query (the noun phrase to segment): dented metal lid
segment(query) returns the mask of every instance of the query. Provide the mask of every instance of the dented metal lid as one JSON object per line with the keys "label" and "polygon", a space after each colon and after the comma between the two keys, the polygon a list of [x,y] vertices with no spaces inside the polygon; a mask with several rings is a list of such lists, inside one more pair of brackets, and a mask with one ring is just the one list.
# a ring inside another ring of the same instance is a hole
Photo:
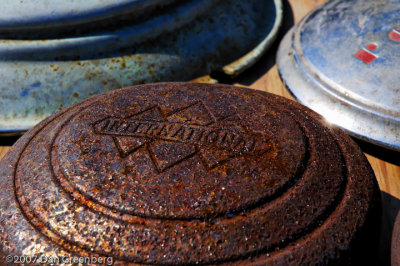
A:
{"label": "dented metal lid", "polygon": [[44,118],[58,110],[86,97],[117,88],[138,84],[161,81],[190,80],[209,74],[213,71],[223,71],[230,75],[236,75],[251,65],[265,52],[276,36],[282,17],[281,0],[221,1],[216,0],[164,1],[149,0],[113,1],[109,2],[94,0],[83,3],[75,1],[33,1],[3,1],[6,8],[2,12],[9,14],[0,20],[0,132],[17,132],[26,130]]}
{"label": "dented metal lid", "polygon": [[[138,86],[114,91],[82,101],[46,119],[22,136],[0,163],[0,265],[6,260],[6,255],[21,256],[70,257],[112,257],[118,266],[123,262],[169,265],[218,264],[241,265],[324,264],[347,261],[359,247],[357,242],[373,247],[376,243],[368,241],[372,230],[367,226],[367,216],[381,218],[372,212],[379,204],[374,206],[378,190],[373,173],[361,151],[349,137],[340,130],[326,127],[317,114],[297,103],[278,96],[254,90],[232,86],[186,83],[163,83]],[[363,242],[353,241],[362,236]]]}
{"label": "dented metal lid", "polygon": [[353,135],[360,138],[391,149],[400,150],[400,69],[399,65],[400,55],[400,6],[398,0],[357,0],[351,1],[339,0],[329,2],[313,11],[298,24],[289,31],[281,43],[278,53],[278,67],[282,78],[287,87],[300,102],[321,114],[330,122],[337,124]]}

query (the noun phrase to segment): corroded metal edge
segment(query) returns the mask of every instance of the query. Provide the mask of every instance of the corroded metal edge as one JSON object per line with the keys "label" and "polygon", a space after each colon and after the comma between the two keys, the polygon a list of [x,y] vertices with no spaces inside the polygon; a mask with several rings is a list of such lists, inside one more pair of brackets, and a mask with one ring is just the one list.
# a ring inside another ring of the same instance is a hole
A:
{"label": "corroded metal edge", "polygon": [[258,44],[252,51],[235,61],[229,64],[222,68],[223,72],[227,74],[232,76],[236,76],[245,70],[253,65],[266,51],[270,47],[277,37],[280,27],[282,23],[283,13],[282,0],[274,0],[276,13],[276,17],[274,25],[270,32],[263,41]]}
{"label": "corroded metal edge", "polygon": [[[276,15],[275,22],[273,27],[269,33],[254,49],[245,55],[238,59],[223,67],[222,68],[222,72],[230,76],[235,77],[237,76],[247,69],[254,65],[266,52],[276,39],[278,35],[280,28],[282,24],[283,14],[283,9],[282,0],[274,0],[275,6]],[[208,75],[199,77],[190,82],[196,82],[212,84],[217,84],[218,80],[212,78]]]}
{"label": "corroded metal edge", "polygon": [[395,266],[399,266],[400,264],[400,212],[399,212],[396,218],[393,230],[393,232],[391,244],[391,265]]}

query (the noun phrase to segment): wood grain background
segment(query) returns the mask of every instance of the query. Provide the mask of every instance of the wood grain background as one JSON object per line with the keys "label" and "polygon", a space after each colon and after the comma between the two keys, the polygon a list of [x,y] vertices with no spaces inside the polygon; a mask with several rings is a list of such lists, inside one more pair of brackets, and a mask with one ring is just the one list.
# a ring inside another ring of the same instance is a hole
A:
{"label": "wood grain background", "polygon": [[[382,193],[382,205],[383,207],[379,262],[380,265],[389,264],[390,258],[390,244],[393,225],[394,220],[400,207],[400,153],[391,151],[357,140],[373,168]],[[270,50],[257,64],[234,79],[225,78],[220,82],[244,86],[277,94],[290,99],[293,99],[280,80],[275,62],[275,57],[279,41],[288,30],[312,9],[326,2],[326,0],[282,0],[284,4],[284,22],[278,39]],[[0,139],[0,158],[2,158],[16,139],[16,137],[4,137]]]}

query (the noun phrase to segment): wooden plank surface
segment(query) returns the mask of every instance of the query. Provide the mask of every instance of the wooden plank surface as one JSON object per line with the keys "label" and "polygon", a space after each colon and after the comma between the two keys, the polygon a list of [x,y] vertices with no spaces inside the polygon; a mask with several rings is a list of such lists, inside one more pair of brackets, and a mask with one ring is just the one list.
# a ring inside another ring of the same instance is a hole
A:
{"label": "wooden plank surface", "polygon": [[[389,263],[389,254],[391,236],[394,219],[400,207],[400,153],[387,150],[359,141],[358,142],[365,153],[374,170],[376,176],[382,193],[383,206],[380,251],[380,265]],[[275,62],[275,56],[279,41],[285,32],[311,10],[317,6],[325,2],[327,0],[283,0],[284,4],[284,21],[279,38],[269,52],[254,66],[240,75],[240,76],[232,80],[225,80],[222,82],[244,86],[277,94],[288,98],[293,99],[280,80]],[[16,139],[12,137],[0,138],[0,158],[2,158]]]}

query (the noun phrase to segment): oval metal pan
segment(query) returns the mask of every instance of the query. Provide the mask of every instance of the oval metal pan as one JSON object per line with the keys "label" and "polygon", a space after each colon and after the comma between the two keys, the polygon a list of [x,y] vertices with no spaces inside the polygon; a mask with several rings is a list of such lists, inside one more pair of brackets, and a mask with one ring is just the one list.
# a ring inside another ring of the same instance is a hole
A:
{"label": "oval metal pan", "polygon": [[0,41],[0,127],[2,134],[19,133],[25,131],[46,117],[64,107],[90,96],[122,87],[153,82],[190,80],[221,70],[230,75],[236,75],[252,65],[268,48],[276,37],[282,20],[282,7],[281,0],[221,1],[204,0],[200,1],[186,1],[180,5],[176,5],[139,23],[116,28],[111,31],[103,30],[90,35],[80,33],[70,38],[46,39],[26,39],[6,38]]}
{"label": "oval metal pan", "polygon": [[395,35],[399,26],[398,15],[400,11],[400,6],[397,0],[355,0],[351,1],[335,0],[329,2],[313,11],[287,33],[280,45],[277,58],[279,72],[283,81],[292,94],[302,103],[325,117],[328,121],[341,127],[354,136],[381,146],[400,151],[400,68],[398,67],[400,44]]}

